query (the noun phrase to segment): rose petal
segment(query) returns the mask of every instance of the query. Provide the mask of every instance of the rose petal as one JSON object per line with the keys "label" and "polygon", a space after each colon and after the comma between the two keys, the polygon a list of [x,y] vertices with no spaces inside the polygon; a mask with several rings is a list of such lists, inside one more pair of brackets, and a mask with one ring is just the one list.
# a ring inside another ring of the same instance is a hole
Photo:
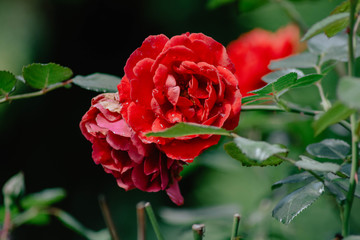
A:
{"label": "rose petal", "polygon": [[177,205],[179,206],[184,204],[184,199],[182,195],[181,194],[178,182],[176,180],[174,183],[169,186],[166,190],[167,194],[172,201],[173,202]]}
{"label": "rose petal", "polygon": [[150,102],[152,98],[152,90],[154,87],[153,79],[153,75],[150,73],[150,69],[153,64],[154,60],[147,58],[145,58],[138,62],[135,67],[133,71],[137,78],[130,80],[130,94],[132,101],[141,104],[146,107],[150,109]]}
{"label": "rose petal", "polygon": [[133,71],[135,65],[141,60],[145,58],[150,58],[155,60],[162,50],[168,40],[169,40],[165,35],[161,34],[162,35],[149,36],[149,37],[145,39],[140,48],[136,49],[130,56],[126,63],[126,65],[124,68],[125,74],[129,80],[131,80],[136,77]]}
{"label": "rose petal", "polygon": [[132,134],[131,130],[124,120],[122,119],[118,121],[114,122],[110,122],[106,119],[104,118],[102,114],[98,114],[95,119],[96,119],[96,122],[99,127],[107,129],[118,135],[126,137],[130,137]]}

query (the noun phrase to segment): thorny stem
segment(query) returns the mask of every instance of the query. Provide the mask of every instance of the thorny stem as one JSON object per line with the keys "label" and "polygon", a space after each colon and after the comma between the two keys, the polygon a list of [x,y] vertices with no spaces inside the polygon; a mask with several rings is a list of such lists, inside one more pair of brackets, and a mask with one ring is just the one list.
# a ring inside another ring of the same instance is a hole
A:
{"label": "thorny stem", "polygon": [[45,94],[58,88],[64,87],[64,86],[69,84],[74,80],[72,79],[71,79],[64,82],[54,84],[48,87],[38,91],[34,92],[21,94],[15,95],[7,95],[3,98],[0,98],[0,104],[6,102],[14,100],[23,99],[40,96]]}
{"label": "thorny stem", "polygon": [[[352,144],[352,161],[350,177],[349,182],[349,189],[346,197],[346,201],[344,207],[344,218],[343,222],[342,233],[343,237],[348,236],[350,231],[350,227],[349,223],[351,211],[352,206],[357,182],[356,180],[356,176],[359,166],[359,151],[358,147],[359,137],[356,132],[357,120],[357,113],[353,113],[350,118],[351,122]],[[348,76],[355,76],[355,64],[354,45],[355,41],[354,40],[356,28],[354,28],[355,22],[355,15],[356,7],[358,0],[350,0],[350,15],[348,43],[349,52],[348,57],[349,55],[348,66]]]}

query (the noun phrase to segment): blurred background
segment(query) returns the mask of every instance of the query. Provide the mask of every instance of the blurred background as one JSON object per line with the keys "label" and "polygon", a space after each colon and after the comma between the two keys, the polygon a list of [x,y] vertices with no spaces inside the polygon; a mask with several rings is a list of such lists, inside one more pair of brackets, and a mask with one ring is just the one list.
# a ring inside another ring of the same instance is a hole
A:
{"label": "blurred background", "polygon": [[[94,164],[91,158],[91,144],[81,135],[78,125],[82,116],[89,108],[91,100],[97,93],[74,87],[67,89],[60,89],[37,98],[16,101],[0,105],[0,187],[9,178],[20,171],[25,174],[26,193],[33,193],[46,188],[61,187],[67,191],[67,196],[57,207],[66,210],[87,227],[94,230],[101,230],[105,225],[98,203],[98,194],[105,194],[121,239],[136,239],[136,204],[143,200],[151,202],[161,221],[161,227],[167,239],[192,239],[191,224],[200,222],[206,224],[206,239],[211,240],[229,239],[233,214],[238,211],[242,216],[240,231],[249,239],[333,239],[336,233],[341,232],[337,206],[330,196],[323,196],[294,220],[290,225],[286,226],[271,217],[271,210],[285,194],[298,186],[288,186],[271,192],[271,184],[298,170],[286,163],[277,167],[249,168],[225,155],[221,144],[206,151],[188,167],[184,171],[180,187],[185,199],[184,207],[176,207],[164,193],[144,193],[137,190],[126,192],[118,187],[113,177]],[[108,73],[122,77],[126,60],[148,35],[163,33],[169,37],[186,32],[201,32],[214,38],[225,46],[241,34],[257,27],[273,31],[287,24],[291,21],[276,1],[239,1],[235,1],[216,7],[219,1],[195,0],[136,0],[132,1],[116,0],[0,0],[0,70],[9,70],[19,76],[23,66],[35,62],[45,63],[54,62],[71,68],[75,75],[85,75],[97,72]],[[311,119],[297,115],[276,113],[243,112],[238,129],[239,134],[254,139],[285,144],[291,148],[291,156],[295,158],[305,151],[305,146],[326,137],[336,137],[348,140],[348,136],[336,125],[315,139],[311,126]],[[84,239],[65,227],[55,219],[45,226],[23,226],[15,230],[11,239]],[[325,0],[301,1],[292,1],[308,26],[328,15],[342,0]],[[290,97],[301,101],[303,106],[311,106],[318,102],[316,90],[309,88],[305,99],[302,90],[294,92]],[[325,90],[331,99],[335,97],[336,76],[331,71],[326,78]],[[352,214],[352,230],[360,234],[360,215]],[[355,199],[354,213],[358,212],[360,207],[359,199]],[[156,239],[149,225],[149,239]]]}

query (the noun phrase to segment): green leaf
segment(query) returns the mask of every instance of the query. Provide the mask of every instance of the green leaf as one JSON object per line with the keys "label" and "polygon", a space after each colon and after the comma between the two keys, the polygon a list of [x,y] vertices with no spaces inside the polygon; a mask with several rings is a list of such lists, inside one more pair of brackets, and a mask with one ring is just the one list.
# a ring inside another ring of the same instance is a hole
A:
{"label": "green leaf", "polygon": [[295,217],[314,202],[321,196],[324,191],[324,187],[323,183],[315,181],[295,191],[288,195],[279,202],[276,206],[272,212],[272,216],[276,219],[285,224],[289,224]]}
{"label": "green leaf", "polygon": [[266,142],[260,141],[255,141],[241,137],[235,137],[234,141],[236,145],[246,157],[259,162],[265,161],[275,154],[284,153],[288,152],[288,150],[279,145],[275,144],[270,144]]}
{"label": "green leaf", "polygon": [[[238,148],[235,142],[230,142],[224,145],[224,147],[225,151],[233,158],[241,162],[243,166],[249,167],[254,166],[258,166],[262,167],[267,166],[275,166],[280,164],[284,161],[283,160],[275,156],[271,156],[267,159],[263,161],[260,162],[249,158]],[[281,155],[285,155],[284,153],[280,153]]]}
{"label": "green leaf", "polygon": [[350,145],[347,143],[341,140],[337,139],[326,139],[318,143],[311,144],[307,146],[306,151],[312,155],[320,158],[335,159],[345,159],[349,153],[350,149]]}
{"label": "green leaf", "polygon": [[19,173],[13,176],[4,184],[3,189],[2,189],[5,201],[4,200],[5,204],[6,207],[10,207],[11,204],[13,204],[13,200],[18,198],[23,194],[25,189],[24,176],[22,172],[19,172]]}
{"label": "green leaf", "polygon": [[72,70],[66,67],[61,66],[57,64],[53,63],[44,64],[34,63],[23,68],[23,76],[27,84],[34,88],[38,89],[42,89],[46,88],[50,85],[66,80],[70,79],[73,74]]}
{"label": "green leaf", "polygon": [[350,108],[360,109],[360,78],[346,76],[342,78],[341,78],[339,83],[338,88],[337,94],[339,99]]}
{"label": "green leaf", "polygon": [[261,88],[250,92],[256,94],[263,95],[272,93],[276,93],[280,92],[293,85],[297,79],[297,74],[293,72],[287,74],[272,82]]}
{"label": "green leaf", "polygon": [[73,83],[79,86],[88,90],[90,90],[98,92],[117,92],[117,86],[120,82],[121,80],[122,79],[113,75],[101,73],[95,73],[90,75],[84,76],[78,75],[73,79]]}
{"label": "green leaf", "polygon": [[354,110],[349,108],[340,102],[336,102],[330,109],[321,115],[318,119],[314,121],[312,125],[315,131],[315,135],[318,135],[328,127],[341,121],[347,118],[353,113],[356,111]]}
{"label": "green leaf", "polygon": [[242,105],[256,103],[254,102],[264,101],[268,101],[273,99],[273,97],[269,95],[251,95],[253,96],[249,96],[242,98]]}
{"label": "green leaf", "polygon": [[[332,181],[346,191],[350,190],[349,189],[349,181],[348,179],[339,178],[335,179]],[[360,185],[358,184],[357,184],[355,189],[355,193],[354,195],[359,198],[360,198]]]}
{"label": "green leaf", "polygon": [[[308,45],[309,51],[320,56],[319,66],[327,62],[331,60],[343,62],[348,62],[348,46],[347,44],[348,40],[348,36],[344,31],[330,38],[324,34],[320,34],[312,38],[308,41]],[[357,47],[355,53],[355,57],[360,57],[360,46],[359,48],[360,40],[356,35],[356,45]]]}
{"label": "green leaf", "polygon": [[293,85],[290,86],[290,88],[294,88],[303,87],[311,85],[320,80],[323,78],[323,75],[319,74],[309,74],[297,80],[296,81]]}
{"label": "green leaf", "polygon": [[27,209],[33,207],[46,207],[60,201],[66,197],[66,193],[64,189],[60,188],[53,188],[51,189],[46,189],[40,192],[27,195],[21,200],[21,204],[24,209]]}
{"label": "green leaf", "polygon": [[270,72],[270,73],[263,76],[262,79],[264,82],[269,83],[273,82],[277,80],[281,77],[290,73],[295,72],[299,78],[304,76],[304,74],[301,70],[295,69],[283,69],[281,70]]}
{"label": "green leaf", "polygon": [[343,12],[345,13],[340,13],[329,16],[314,24],[307,32],[301,40],[303,41],[307,40],[316,35],[322,32],[330,31],[331,33],[335,33],[334,29],[338,31],[340,26],[344,20],[349,19],[349,13],[347,12]]}
{"label": "green leaf", "polygon": [[306,52],[293,56],[277,60],[273,60],[270,62],[269,69],[273,70],[277,69],[296,68],[315,68],[317,65],[318,59],[318,55],[310,52]]}
{"label": "green leaf", "polygon": [[333,195],[337,198],[336,199],[340,205],[343,205],[345,203],[346,197],[341,188],[337,185],[330,181],[325,180],[325,183],[324,181],[327,190]]}
{"label": "green leaf", "polygon": [[145,135],[148,137],[152,136],[157,137],[172,138],[192,135],[205,134],[213,134],[218,135],[231,136],[230,132],[224,129],[212,126],[198,124],[192,123],[187,123],[181,122],[179,123],[178,123],[172,127],[165,129],[167,130],[156,132],[150,132]]}
{"label": "green leaf", "polygon": [[323,163],[314,160],[305,156],[300,156],[301,161],[296,161],[295,164],[298,167],[307,170],[317,171],[326,172],[331,172],[335,173],[340,170],[340,165],[328,162]]}
{"label": "green leaf", "polygon": [[12,91],[14,88],[17,80],[15,76],[10,72],[6,71],[0,71],[0,95],[5,95]]}
{"label": "green leaf", "polygon": [[349,18],[342,18],[344,19],[340,19],[328,25],[324,30],[325,34],[329,37],[332,37],[344,29],[349,25]]}
{"label": "green leaf", "polygon": [[62,223],[70,229],[89,240],[109,240],[111,239],[109,231],[106,229],[96,232],[89,229],[83,226],[79,221],[69,214],[63,210],[57,209],[57,210],[54,214]]}
{"label": "green leaf", "polygon": [[296,183],[305,181],[310,180],[315,180],[314,176],[307,172],[303,172],[301,173],[292,175],[285,178],[281,180],[274,183],[271,188],[274,189],[281,187],[283,184]]}
{"label": "green leaf", "polygon": [[234,0],[208,0],[207,5],[206,4],[207,8],[211,9],[215,9],[223,5],[225,5],[236,1]]}
{"label": "green leaf", "polygon": [[323,75],[319,74],[311,74],[297,79],[297,73],[293,72],[291,72],[271,82],[262,88],[257,90],[251,91],[251,93],[255,93],[260,95],[261,96],[267,96],[264,94],[271,94],[269,93],[278,94],[283,94],[286,90],[300,87],[304,87],[310,85],[322,79]]}

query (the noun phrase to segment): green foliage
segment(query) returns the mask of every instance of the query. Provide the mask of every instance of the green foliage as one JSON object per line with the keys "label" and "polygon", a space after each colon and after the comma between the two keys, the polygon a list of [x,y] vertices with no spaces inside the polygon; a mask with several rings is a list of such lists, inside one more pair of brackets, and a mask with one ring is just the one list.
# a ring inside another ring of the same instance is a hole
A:
{"label": "green foliage", "polygon": [[337,94],[340,100],[349,107],[351,108],[360,109],[360,78],[350,77],[346,76],[346,77],[341,78],[339,84]]}
{"label": "green foliage", "polygon": [[75,77],[74,76],[73,82],[74,84],[86,89],[98,92],[117,92],[117,86],[120,82],[121,80],[122,79],[113,75],[101,73],[95,73],[90,75],[84,76],[79,75]]}
{"label": "green foliage", "polygon": [[46,189],[40,192],[27,195],[21,201],[21,206],[26,209],[33,207],[46,207],[58,202],[62,200],[66,197],[66,192],[64,189],[60,188],[53,188],[51,189]]}
{"label": "green foliage", "polygon": [[17,81],[15,76],[11,73],[8,71],[0,71],[0,96],[3,95],[5,95],[9,93],[14,89],[16,82]]}
{"label": "green foliage", "polygon": [[305,68],[303,69],[310,68],[315,68],[317,65],[318,59],[318,55],[310,52],[305,52],[296,55],[281,59],[277,60],[273,60],[270,62],[269,69],[276,70],[276,69],[297,68]]}
{"label": "green foliage", "polygon": [[108,229],[104,229],[97,232],[90,230],[85,227],[72,216],[66,212],[62,210],[58,209],[58,210],[54,212],[54,215],[65,225],[82,236],[89,240],[110,240],[111,238]]}
{"label": "green foliage", "polygon": [[329,110],[322,114],[321,114],[319,118],[313,122],[313,127],[315,131],[315,135],[318,135],[328,127],[341,121],[348,118],[351,114],[355,112],[354,110],[347,107],[345,105],[340,102],[336,102]]}
{"label": "green foliage", "polygon": [[54,63],[42,64],[37,63],[33,63],[23,68],[23,76],[27,84],[34,88],[39,89],[44,89],[48,87],[53,84],[67,80],[73,75],[72,70],[66,67],[64,67]]}
{"label": "green foliage", "polygon": [[295,183],[297,183],[309,180],[315,180],[314,176],[307,172],[302,172],[302,173],[291,175],[281,180],[276,182],[272,185],[272,189],[275,189],[280,187],[284,184]]}
{"label": "green foliage", "polygon": [[202,125],[201,124],[189,123],[181,122],[163,131],[155,132],[150,132],[145,135],[149,137],[152,136],[158,137],[171,138],[178,137],[191,135],[206,134],[213,134],[218,135],[231,136],[230,132],[224,129],[212,126]]}
{"label": "green foliage", "polygon": [[321,196],[324,191],[324,183],[316,181],[311,183],[293,192],[285,197],[277,204],[272,213],[273,217],[281,222],[285,224],[289,224],[296,216],[309,206]]}
{"label": "green foliage", "polygon": [[344,22],[349,21],[349,13],[347,12],[342,12],[344,13],[340,13],[329,16],[321,20],[313,25],[307,32],[302,39],[302,41],[307,40],[316,35],[322,32],[326,32],[331,36],[333,36],[340,31],[346,27],[346,25],[344,25]]}
{"label": "green foliage", "polygon": [[301,70],[293,68],[292,69],[286,68],[287,69],[283,69],[276,71],[271,72],[263,76],[262,79],[264,82],[269,83],[273,82],[277,80],[283,76],[288,74],[291,73],[296,73],[298,78],[300,78],[304,76],[304,74]]}
{"label": "green foliage", "polygon": [[2,189],[3,195],[4,195],[4,199],[5,207],[9,209],[10,209],[11,205],[13,205],[15,201],[20,198],[23,194],[25,190],[24,176],[22,172],[19,172],[19,173],[10,178],[4,185]]}
{"label": "green foliage", "polygon": [[306,151],[312,155],[320,158],[335,159],[345,159],[349,153],[351,148],[349,144],[341,140],[337,139],[326,139],[318,143],[311,144],[307,146]]}
{"label": "green foliage", "polygon": [[[248,157],[240,150],[235,142],[230,142],[224,145],[224,147],[225,151],[233,158],[241,162],[243,166],[251,167],[252,166],[258,166],[262,167],[267,166],[275,166],[280,164],[284,161],[283,160],[275,156],[271,156],[264,160],[265,161],[260,161],[254,160]],[[284,153],[280,153],[281,155],[285,155]]]}
{"label": "green foliage", "polygon": [[[334,179],[333,182],[339,186],[344,190],[347,192],[349,189],[349,183],[348,179],[338,178]],[[360,188],[359,184],[357,184],[355,190],[355,196],[359,198],[360,198]]]}
{"label": "green foliage", "polygon": [[304,156],[300,156],[301,161],[296,161],[294,165],[298,167],[307,170],[325,172],[331,172],[335,173],[340,170],[340,165],[328,162],[322,163],[314,160],[308,157]]}
{"label": "green foliage", "polygon": [[225,149],[228,154],[235,159],[240,161],[245,166],[260,166],[277,165],[281,163],[282,159],[274,155],[278,154],[282,156],[287,153],[287,149],[279,145],[273,144],[273,145],[266,142],[260,141],[255,141],[244,138],[239,136],[234,138],[234,142],[231,142],[225,145]]}

